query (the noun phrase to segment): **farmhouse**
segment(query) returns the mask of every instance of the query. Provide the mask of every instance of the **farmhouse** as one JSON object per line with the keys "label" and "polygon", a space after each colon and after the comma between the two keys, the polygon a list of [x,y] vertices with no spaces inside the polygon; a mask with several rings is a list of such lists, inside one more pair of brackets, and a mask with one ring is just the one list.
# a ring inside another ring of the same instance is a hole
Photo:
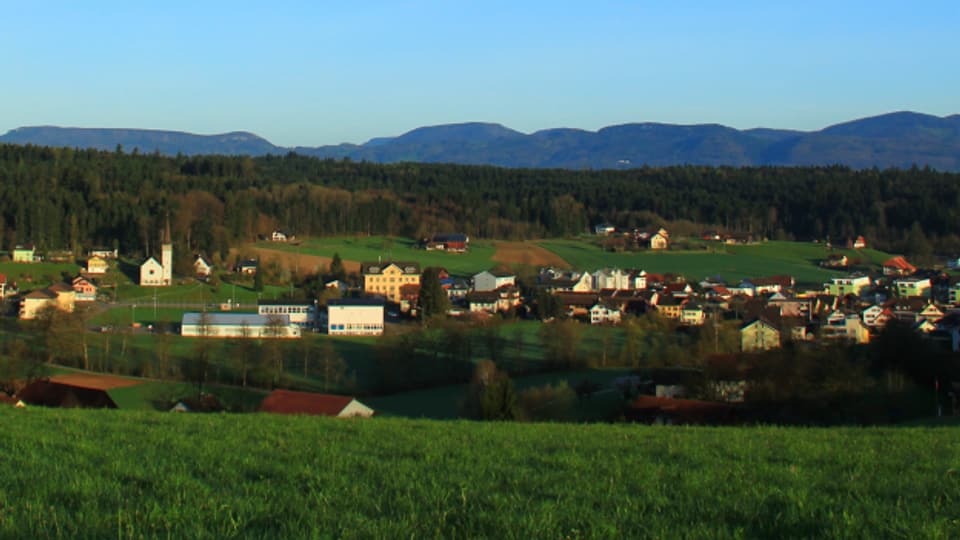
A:
{"label": "farmhouse", "polygon": [[289,315],[273,315],[267,316],[251,313],[206,313],[190,312],[183,315],[181,323],[181,335],[188,337],[233,338],[301,338],[300,327],[291,323]]}
{"label": "farmhouse", "polygon": [[346,418],[351,417],[370,417],[376,414],[374,410],[360,402],[355,397],[282,390],[274,390],[260,404],[258,411],[276,414],[303,415],[313,415]]}
{"label": "farmhouse", "polygon": [[388,262],[379,263],[368,262],[361,264],[361,273],[363,277],[364,289],[365,294],[380,296],[392,302],[400,303],[403,297],[401,289],[404,285],[420,285],[420,263],[412,262]]}
{"label": "farmhouse", "polygon": [[427,251],[437,250],[455,253],[463,253],[467,251],[469,247],[469,239],[467,235],[460,233],[448,233],[444,234],[435,234],[428,238],[423,239],[421,243]]}
{"label": "farmhouse", "polygon": [[32,382],[19,391],[16,398],[27,404],[51,407],[80,408],[118,408],[109,392],[114,389],[139,385],[141,381],[106,375],[90,375],[78,373],[60,375]]}
{"label": "farmhouse", "polygon": [[381,299],[361,298],[341,298],[327,300],[327,332],[331,335],[382,335],[384,330],[384,303]]}

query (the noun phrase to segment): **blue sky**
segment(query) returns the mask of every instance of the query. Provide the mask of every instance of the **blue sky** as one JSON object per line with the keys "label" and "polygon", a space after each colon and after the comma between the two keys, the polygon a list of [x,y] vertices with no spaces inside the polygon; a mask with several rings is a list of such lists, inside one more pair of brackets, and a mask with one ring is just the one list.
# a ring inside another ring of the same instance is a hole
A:
{"label": "blue sky", "polygon": [[261,2],[180,1],[148,2],[29,2],[0,0],[0,132],[24,125],[157,128],[207,133],[250,130],[280,145],[315,145],[367,141],[370,137],[396,135],[419,126],[470,121],[496,122],[524,132],[553,127],[595,128],[628,122],[719,123],[739,128],[768,127],[811,130],[842,121],[898,110],[911,110],[941,116],[960,112],[960,1],[862,2],[525,1]]}

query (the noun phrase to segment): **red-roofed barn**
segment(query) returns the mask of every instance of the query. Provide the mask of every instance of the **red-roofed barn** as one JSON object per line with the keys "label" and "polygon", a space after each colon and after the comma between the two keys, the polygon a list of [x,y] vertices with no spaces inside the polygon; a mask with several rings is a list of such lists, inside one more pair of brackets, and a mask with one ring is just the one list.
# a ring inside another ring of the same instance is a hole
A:
{"label": "red-roofed barn", "polygon": [[283,390],[275,390],[264,399],[257,410],[261,412],[267,412],[277,414],[291,414],[314,415],[338,417],[369,417],[374,415],[374,410],[358,401],[354,397]]}

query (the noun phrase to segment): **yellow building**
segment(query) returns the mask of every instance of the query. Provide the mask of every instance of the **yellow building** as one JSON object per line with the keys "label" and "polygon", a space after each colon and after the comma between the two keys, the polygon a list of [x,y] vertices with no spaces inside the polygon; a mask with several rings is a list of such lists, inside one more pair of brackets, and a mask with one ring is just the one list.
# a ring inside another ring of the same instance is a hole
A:
{"label": "yellow building", "polygon": [[744,352],[753,352],[769,350],[780,347],[780,331],[773,325],[761,319],[758,319],[745,325],[740,329],[741,339],[741,350]]}
{"label": "yellow building", "polygon": [[405,285],[414,285],[419,286],[421,274],[419,263],[413,262],[393,262],[389,261],[381,263],[363,263],[360,268],[363,276],[364,292],[371,295],[380,296],[392,302],[401,303],[401,288]]}
{"label": "yellow building", "polygon": [[107,274],[109,267],[108,263],[102,258],[97,256],[93,256],[88,259],[86,269],[86,274],[97,275]]}
{"label": "yellow building", "polygon": [[41,311],[48,307],[53,307],[66,312],[73,312],[75,308],[76,296],[76,292],[70,287],[62,284],[58,284],[47,288],[34,291],[24,296],[21,302],[19,314],[19,319],[29,320],[37,318]]}

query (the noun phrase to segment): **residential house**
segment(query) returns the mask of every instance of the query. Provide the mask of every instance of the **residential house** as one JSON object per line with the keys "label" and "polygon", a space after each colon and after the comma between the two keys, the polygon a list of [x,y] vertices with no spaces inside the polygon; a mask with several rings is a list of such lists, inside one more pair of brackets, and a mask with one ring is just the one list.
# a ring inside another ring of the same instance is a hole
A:
{"label": "residential house", "polygon": [[593,291],[593,283],[592,276],[586,272],[581,273],[571,272],[558,273],[542,271],[540,277],[540,286],[548,292],[575,292],[580,293]]}
{"label": "residential house", "polygon": [[776,326],[762,318],[758,318],[743,325],[740,330],[741,344],[741,350],[744,352],[755,352],[768,350],[780,347],[781,343],[780,331]]}
{"label": "residential house", "polygon": [[293,391],[287,390],[274,390],[260,404],[257,412],[294,415],[313,415],[345,418],[356,417],[370,417],[376,414],[374,410],[351,396],[344,396]]}
{"label": "residential house", "polygon": [[287,231],[279,230],[273,230],[270,236],[270,241],[275,242],[287,242],[291,241],[295,239],[295,235]]}
{"label": "residential house", "polygon": [[847,245],[848,249],[863,249],[867,247],[867,244],[863,236],[858,236],[854,239],[848,240]]}
{"label": "residential house", "polygon": [[612,224],[604,222],[606,223],[601,223],[594,226],[594,231],[596,235],[601,236],[606,236],[611,234],[615,232],[616,228]]}
{"label": "residential house", "polygon": [[342,294],[346,292],[350,288],[349,284],[343,281],[334,279],[336,280],[327,281],[324,285],[326,289],[336,289]]}
{"label": "residential house", "polygon": [[879,305],[874,304],[861,311],[860,316],[865,325],[869,328],[879,328],[884,327],[889,320],[893,317],[893,312],[889,309]]}
{"label": "residential house", "polygon": [[633,236],[638,245],[642,247],[646,247],[652,250],[664,250],[668,248],[670,239],[668,231],[662,227],[658,227],[660,228],[647,230],[634,229]]}
{"label": "residential house", "polygon": [[72,282],[72,289],[76,292],[75,300],[78,302],[89,302],[97,300],[98,287],[88,278],[81,276],[76,276]]}
{"label": "residential house", "polygon": [[689,326],[700,326],[704,324],[706,319],[706,314],[703,308],[700,304],[693,302],[689,302],[684,304],[681,311],[680,322],[682,325]]}
{"label": "residential house", "polygon": [[19,312],[19,318],[25,320],[35,319],[43,309],[50,307],[54,308],[67,312],[73,312],[75,308],[76,297],[76,293],[71,287],[64,284],[56,284],[47,288],[33,291],[25,295],[21,300]]}
{"label": "residential house", "polygon": [[633,281],[630,273],[616,268],[614,269],[601,269],[596,271],[591,275],[592,283],[592,289],[596,291],[607,289],[633,289]]}
{"label": "residential house", "polygon": [[16,245],[12,254],[12,261],[16,263],[30,263],[37,262],[35,250],[35,246],[31,245]]}
{"label": "residential house", "polygon": [[883,274],[886,276],[907,276],[914,273],[918,270],[912,265],[902,256],[896,256],[889,259],[882,264]]}
{"label": "residential house", "polygon": [[257,313],[262,316],[267,317],[274,315],[287,315],[290,323],[303,327],[308,326],[313,326],[317,321],[317,306],[316,301],[310,300],[268,299],[260,299],[257,303]]}
{"label": "residential house", "polygon": [[493,291],[505,286],[515,286],[516,275],[512,273],[498,270],[485,270],[473,276],[473,290],[478,292],[489,291]]}
{"label": "residential house", "polygon": [[947,259],[946,265],[948,269],[960,269],[960,256],[954,256]]}
{"label": "residential house", "polygon": [[521,305],[522,304],[519,288],[507,285],[499,288],[493,291],[473,291],[466,296],[468,307],[470,312],[486,312],[488,313],[507,312]]}
{"label": "residential house", "polygon": [[951,305],[956,306],[960,306],[960,282],[959,282],[952,285],[948,290],[948,300]]}
{"label": "residential house", "polygon": [[930,297],[932,285],[929,278],[905,277],[893,281],[893,285],[898,296],[903,297]]}
{"label": "residential house", "polygon": [[253,259],[246,259],[241,261],[237,264],[236,269],[237,273],[243,275],[252,276],[257,273],[259,264],[257,260]]}
{"label": "residential house", "polygon": [[0,274],[0,300],[5,298],[12,288],[10,284],[8,284],[7,277],[5,274]]}
{"label": "residential house", "polygon": [[379,296],[396,303],[401,303],[404,296],[402,288],[406,285],[415,285],[417,291],[419,290],[421,271],[419,263],[413,262],[366,262],[361,264],[361,273],[363,277],[364,292],[369,295]]}
{"label": "residential house", "polygon": [[936,323],[945,317],[946,313],[939,307],[935,303],[928,301],[925,307],[919,313],[920,317],[933,323]]}
{"label": "residential house", "polygon": [[832,321],[820,328],[820,338],[829,340],[834,339],[844,340],[859,344],[867,344],[870,340],[870,334],[869,329],[863,322],[857,314],[848,314],[839,321]]}
{"label": "residential house", "polygon": [[842,277],[832,278],[830,283],[824,284],[824,289],[827,294],[840,297],[850,294],[860,296],[863,290],[871,285],[871,280],[869,276],[858,274],[853,274]]}
{"label": "residential house", "polygon": [[820,265],[824,267],[831,268],[846,268],[849,264],[849,260],[847,256],[843,254],[837,253],[832,253],[825,260],[821,261]]}
{"label": "residential house", "polygon": [[98,257],[102,259],[109,260],[114,260],[118,259],[118,250],[115,248],[112,249],[103,247],[94,247],[89,251],[88,256],[92,258],[93,257]]}
{"label": "residential house", "polygon": [[688,300],[685,298],[678,297],[673,295],[662,295],[659,299],[656,305],[658,314],[666,318],[680,321],[683,314],[683,309]]}
{"label": "residential house", "polygon": [[102,275],[107,273],[109,269],[109,265],[106,260],[98,256],[93,256],[87,259],[85,273],[89,275]]}
{"label": "residential house", "polygon": [[589,310],[590,320],[591,324],[616,324],[620,322],[622,317],[622,312],[620,308],[611,305],[605,302],[596,302]]}
{"label": "residential house", "polygon": [[739,288],[752,288],[753,292],[753,296],[762,295],[770,293],[778,293],[790,290],[794,287],[795,281],[792,276],[784,275],[778,275],[776,276],[754,278],[742,281]]}
{"label": "residential house", "polygon": [[564,308],[567,316],[585,318],[589,317],[589,310],[598,302],[598,297],[595,293],[589,292],[557,292],[553,293],[557,300]]}
{"label": "residential house", "polygon": [[382,335],[384,330],[384,303],[381,299],[373,298],[341,298],[327,300],[327,334],[332,335]]}
{"label": "residential house", "polygon": [[647,272],[640,270],[632,270],[629,275],[630,283],[630,289],[634,289],[639,290],[646,289],[648,286]]}
{"label": "residential house", "polygon": [[201,255],[197,255],[193,263],[194,272],[197,277],[205,278],[211,275],[213,270],[213,266],[206,258]]}

